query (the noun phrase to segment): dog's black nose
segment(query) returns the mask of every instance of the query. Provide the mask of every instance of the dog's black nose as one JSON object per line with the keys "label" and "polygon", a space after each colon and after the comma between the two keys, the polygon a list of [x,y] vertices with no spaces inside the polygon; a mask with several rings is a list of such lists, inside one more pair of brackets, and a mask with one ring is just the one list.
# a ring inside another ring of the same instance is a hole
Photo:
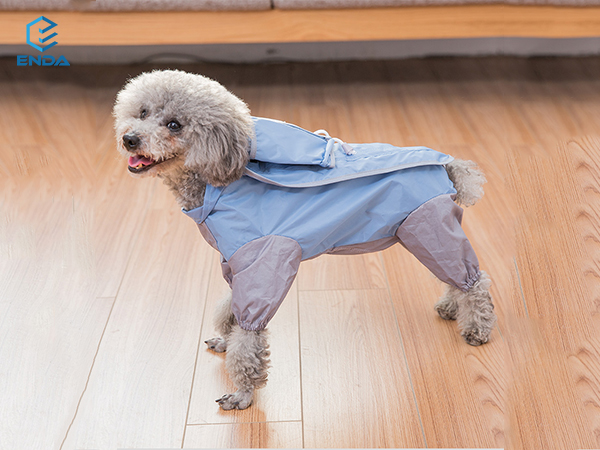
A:
{"label": "dog's black nose", "polygon": [[138,148],[140,144],[140,139],[138,136],[134,135],[124,135],[123,137],[123,141],[125,146],[127,150],[134,150]]}

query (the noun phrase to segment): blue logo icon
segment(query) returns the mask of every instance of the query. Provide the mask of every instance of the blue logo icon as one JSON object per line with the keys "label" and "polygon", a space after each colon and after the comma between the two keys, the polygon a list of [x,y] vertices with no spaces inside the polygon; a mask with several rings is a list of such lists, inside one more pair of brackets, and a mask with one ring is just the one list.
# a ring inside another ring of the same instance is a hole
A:
{"label": "blue logo icon", "polygon": [[[40,22],[45,22],[48,26],[44,28],[39,28],[39,33],[43,35],[58,25],[42,15],[40,17],[28,24],[27,25],[27,42],[28,44],[41,52],[45,51],[57,44],[56,40],[44,46],[41,46],[36,43],[32,42],[31,37],[31,28]],[[39,38],[39,44],[43,44],[58,35],[55,31],[52,34]],[[41,26],[45,26],[42,23]]]}
{"label": "blue logo icon", "polygon": [[[56,31],[50,34],[46,34],[51,30],[58,25],[44,16],[41,16],[27,25],[27,43],[41,52],[43,52],[56,45],[57,41],[46,43],[57,35]],[[51,55],[39,55],[36,57],[29,55],[17,55],[17,66],[30,66],[34,65],[41,66],[71,66],[63,54],[57,58]],[[32,41],[32,27],[35,36],[39,33],[40,37],[37,38],[37,42]],[[41,25],[36,25],[41,22]],[[40,44],[47,44],[45,45],[37,45]]]}

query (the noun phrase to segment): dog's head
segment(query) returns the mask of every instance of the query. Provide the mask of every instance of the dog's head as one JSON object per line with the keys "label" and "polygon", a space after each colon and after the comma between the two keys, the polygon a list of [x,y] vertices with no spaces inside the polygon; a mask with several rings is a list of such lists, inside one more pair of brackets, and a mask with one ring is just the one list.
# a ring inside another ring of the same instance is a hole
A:
{"label": "dog's head", "polygon": [[128,170],[135,176],[153,176],[171,171],[188,168],[199,173],[206,182],[215,186],[227,185],[241,177],[248,160],[248,144],[253,135],[253,127],[249,109],[246,104],[218,83],[203,76],[174,70],[146,72],[129,81],[118,94],[113,111],[118,149],[128,158]]}

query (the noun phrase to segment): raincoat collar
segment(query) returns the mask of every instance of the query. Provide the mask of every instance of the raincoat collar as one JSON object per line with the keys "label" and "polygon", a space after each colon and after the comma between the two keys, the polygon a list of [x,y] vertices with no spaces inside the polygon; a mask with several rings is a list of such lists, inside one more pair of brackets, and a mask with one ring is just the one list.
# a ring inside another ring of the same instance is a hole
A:
{"label": "raincoat collar", "polygon": [[191,210],[186,210],[182,208],[182,212],[199,224],[205,221],[205,220],[214,208],[223,191],[224,187],[215,187],[207,183],[205,192],[203,205],[199,207],[195,208]]}

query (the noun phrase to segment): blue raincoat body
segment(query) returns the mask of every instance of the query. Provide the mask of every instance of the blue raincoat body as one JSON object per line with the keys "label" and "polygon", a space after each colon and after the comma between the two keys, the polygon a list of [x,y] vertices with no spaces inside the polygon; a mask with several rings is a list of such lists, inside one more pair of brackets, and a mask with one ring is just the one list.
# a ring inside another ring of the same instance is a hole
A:
{"label": "blue raincoat body", "polygon": [[[206,240],[222,254],[223,275],[233,289],[232,310],[242,328],[252,330],[263,329],[275,313],[292,284],[301,261],[326,253],[350,254],[381,250],[400,241],[399,229],[409,216],[424,205],[435,205],[434,212],[428,211],[429,216],[445,215],[451,218],[452,233],[456,233],[456,219],[459,227],[462,210],[451,201],[456,192],[444,166],[452,161],[452,157],[425,147],[398,147],[388,144],[346,144],[337,139],[309,132],[294,125],[268,119],[254,118],[255,136],[250,145],[250,161],[242,178],[224,187],[207,186],[203,206],[184,212],[196,222]],[[465,289],[474,283],[479,274],[478,265],[463,269],[460,261],[459,280],[444,280]],[[413,245],[414,238],[408,236],[402,243],[436,273],[421,257],[432,259],[430,249],[423,248],[423,243]],[[427,235],[434,229],[439,241],[439,226],[429,224],[424,232],[417,229],[423,226],[423,218],[417,218],[416,225],[411,228],[410,234]],[[448,259],[447,243],[434,244],[443,259]],[[462,248],[466,239],[459,236]]]}

